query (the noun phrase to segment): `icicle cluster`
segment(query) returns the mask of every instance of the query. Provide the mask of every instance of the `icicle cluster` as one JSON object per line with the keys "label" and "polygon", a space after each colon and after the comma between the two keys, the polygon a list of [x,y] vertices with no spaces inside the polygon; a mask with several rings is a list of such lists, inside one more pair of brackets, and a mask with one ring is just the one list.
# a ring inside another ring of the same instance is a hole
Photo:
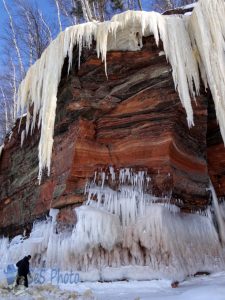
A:
{"label": "icicle cluster", "polygon": [[[101,173],[100,185],[96,184],[96,178],[88,187],[88,197],[87,204],[88,206],[103,210],[108,212],[108,213],[117,215],[121,221],[122,226],[126,226],[135,223],[138,217],[143,215],[145,210],[145,205],[147,201],[152,202],[158,198],[152,196],[148,194],[144,194],[144,186],[147,186],[150,180],[150,179],[144,171],[139,171],[138,173],[134,173],[128,168],[122,169],[119,171],[118,186],[116,190],[111,189],[110,186],[104,187],[105,180],[111,179],[112,183],[116,181],[114,169],[110,166],[110,175],[106,175],[105,171]],[[93,199],[97,199],[97,201],[93,201]]]}
{"label": "icicle cluster", "polygon": [[[224,269],[223,252],[210,213],[206,216],[195,214],[180,214],[178,208],[174,209],[174,205],[169,204],[167,198],[157,198],[146,193],[149,188],[150,179],[145,172],[135,173],[128,169],[123,169],[116,172],[111,167],[109,172],[96,173],[93,182],[87,186],[88,202],[76,209],[77,223],[73,230],[60,232],[56,231],[56,222],[57,210],[50,210],[51,219],[34,224],[30,237],[24,240],[22,236],[18,236],[10,242],[6,238],[0,239],[0,265],[5,266],[9,263],[15,262],[25,255],[31,254],[33,266],[57,267],[63,270],[78,270],[82,280],[117,280],[126,278],[135,279],[169,278],[175,280],[179,280],[198,271],[214,271]],[[110,188],[110,184],[117,186],[116,191]]]}
{"label": "icicle cluster", "polygon": [[57,91],[61,75],[61,72],[65,57],[69,57],[68,73],[72,65],[73,51],[74,46],[78,46],[79,52],[78,62],[80,58],[83,47],[90,47],[95,39],[97,56],[102,58],[105,63],[105,69],[107,74],[106,63],[107,50],[129,50],[136,51],[142,48],[142,37],[153,33],[157,46],[162,39],[165,54],[172,67],[174,83],[186,112],[189,127],[194,124],[191,101],[199,92],[200,81],[198,67],[201,72],[201,76],[206,86],[208,81],[215,103],[217,115],[223,137],[225,142],[224,110],[225,106],[225,76],[224,68],[225,64],[224,47],[225,23],[224,19],[225,5],[223,0],[200,0],[196,5],[191,16],[163,16],[155,12],[149,12],[129,11],[115,16],[109,21],[103,23],[91,22],[70,27],[60,34],[49,46],[44,52],[39,60],[29,69],[25,78],[21,83],[18,94],[18,109],[22,112],[27,109],[26,136],[29,131],[33,132],[36,122],[41,129],[41,135],[39,145],[39,180],[41,180],[42,169],[46,167],[49,175],[50,168],[57,97]]}
{"label": "icicle cluster", "polygon": [[193,45],[193,49],[196,49],[197,54],[196,58],[198,62],[201,71],[201,75],[206,88],[209,85],[214,101],[216,113],[224,143],[225,143],[225,124],[224,120],[225,116],[225,17],[225,4],[224,0],[202,0],[196,5],[188,24],[188,29]]}

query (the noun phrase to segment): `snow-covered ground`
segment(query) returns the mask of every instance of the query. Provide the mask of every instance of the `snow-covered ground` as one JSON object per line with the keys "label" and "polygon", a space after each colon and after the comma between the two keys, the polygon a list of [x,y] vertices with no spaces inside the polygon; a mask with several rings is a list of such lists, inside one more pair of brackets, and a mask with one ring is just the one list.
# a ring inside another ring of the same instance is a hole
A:
{"label": "snow-covered ground", "polygon": [[89,300],[113,300],[117,299],[124,300],[165,300],[169,299],[176,300],[176,299],[183,300],[225,300],[225,272],[221,273],[218,273],[207,276],[202,276],[189,278],[185,281],[179,284],[178,288],[171,288],[171,282],[168,280],[163,280],[119,282],[104,283],[96,282],[92,282],[80,283],[72,285],[68,285],[54,286],[49,284],[37,286],[31,286],[26,290],[26,294],[22,294],[18,296],[13,295],[13,293],[8,291],[1,286],[0,289],[0,299],[16,299],[20,300],[43,299],[66,299]]}

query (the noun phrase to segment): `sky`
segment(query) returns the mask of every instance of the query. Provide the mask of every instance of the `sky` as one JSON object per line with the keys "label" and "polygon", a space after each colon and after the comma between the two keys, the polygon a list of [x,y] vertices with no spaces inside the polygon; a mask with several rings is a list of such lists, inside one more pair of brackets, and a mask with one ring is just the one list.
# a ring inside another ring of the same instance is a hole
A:
{"label": "sky", "polygon": [[[50,5],[48,0],[37,0],[39,1],[31,0],[26,0],[32,3],[38,3],[38,6],[47,14],[51,15],[53,12],[55,8],[54,9],[53,5]],[[7,17],[2,1],[3,0],[0,0],[0,27],[2,30],[4,22]],[[152,1],[150,0],[143,0],[142,2],[144,11],[145,10],[149,10]],[[5,0],[9,7],[9,9],[11,5],[13,5],[14,0]]]}
{"label": "sky", "polygon": [[[57,16],[56,12],[56,8],[54,4],[54,1],[44,0],[25,0],[28,2],[33,3],[37,3],[44,15],[48,17],[50,19]],[[0,0],[0,34],[1,36],[4,32],[4,27],[5,21],[9,20],[8,19],[8,16],[3,5],[3,0]],[[150,10],[152,1],[150,0],[142,0],[143,9],[146,10]],[[9,9],[13,7],[15,0],[5,0],[7,5]],[[3,44],[0,38],[0,60],[1,62],[1,58],[3,55]],[[0,74],[4,66],[0,63]]]}
{"label": "sky", "polygon": [[[54,8],[53,9],[53,5],[50,5],[48,0],[37,0],[39,1],[31,0],[27,0],[27,2],[34,3],[38,3],[38,7],[39,5],[41,9],[48,14],[48,13],[51,14]],[[7,15],[6,15],[2,0],[0,0],[0,24],[2,24],[7,17]],[[10,10],[10,6],[12,6],[14,2],[14,0],[5,0],[8,6]],[[2,29],[2,26],[1,27]]]}
{"label": "sky", "polygon": [[[51,17],[54,13],[54,11],[55,7],[52,5],[50,5],[48,0],[37,0],[39,1],[31,0],[25,0],[28,2],[34,3],[38,3],[38,5],[45,15],[49,16],[51,19]],[[8,20],[8,16],[5,10],[2,0],[0,0],[0,35],[4,34],[4,25],[7,20]],[[9,9],[13,7],[15,1],[13,0],[5,0],[6,3]],[[1,38],[0,40],[0,56],[4,55],[3,54],[3,44]],[[3,67],[0,61],[0,74],[2,70]],[[1,61],[1,57],[0,59]]]}
{"label": "sky", "polygon": [[[29,2],[34,3],[36,2],[43,12],[48,15],[52,15],[55,9],[53,5],[50,5],[48,0],[26,0]],[[8,18],[7,17],[2,1],[3,0],[0,0],[0,30],[4,29],[3,28],[4,21]],[[142,2],[144,11],[145,10],[149,10],[151,5],[152,0],[143,0]],[[11,5],[13,5],[14,0],[5,0],[9,7],[9,9]]]}

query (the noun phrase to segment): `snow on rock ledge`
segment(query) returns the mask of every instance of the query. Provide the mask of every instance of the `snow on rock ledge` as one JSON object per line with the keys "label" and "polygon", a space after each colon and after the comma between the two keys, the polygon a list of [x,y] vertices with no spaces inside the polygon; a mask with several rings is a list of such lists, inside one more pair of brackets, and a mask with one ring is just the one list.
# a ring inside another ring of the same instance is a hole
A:
{"label": "snow on rock ledge", "polygon": [[[18,107],[22,112],[26,109],[27,113],[26,136],[29,131],[33,132],[36,122],[37,115],[39,114],[38,125],[41,129],[41,135],[39,145],[39,181],[41,180],[42,170],[46,168],[50,171],[52,149],[58,86],[61,78],[61,72],[65,57],[69,56],[69,64],[68,73],[71,67],[74,45],[79,48],[79,61],[83,46],[90,48],[95,39],[97,55],[104,61],[107,75],[106,58],[108,50],[129,50],[136,51],[142,48],[141,37],[153,34],[157,45],[162,40],[166,56],[172,67],[174,83],[186,112],[189,127],[194,124],[191,100],[199,91],[199,80],[198,63],[200,68],[202,77],[206,86],[208,81],[216,104],[217,114],[223,137],[225,141],[225,132],[223,122],[223,112],[225,104],[224,85],[224,33],[225,29],[224,16],[225,5],[223,0],[215,0],[212,5],[211,0],[200,0],[194,10],[192,16],[163,16],[154,12],[129,11],[115,16],[109,21],[102,23],[93,22],[69,27],[56,38],[44,52],[39,60],[29,69],[25,78],[21,83],[18,94]],[[33,114],[31,123],[30,108],[33,107]],[[218,26],[214,27],[215,21]],[[195,43],[193,47],[191,41]]]}

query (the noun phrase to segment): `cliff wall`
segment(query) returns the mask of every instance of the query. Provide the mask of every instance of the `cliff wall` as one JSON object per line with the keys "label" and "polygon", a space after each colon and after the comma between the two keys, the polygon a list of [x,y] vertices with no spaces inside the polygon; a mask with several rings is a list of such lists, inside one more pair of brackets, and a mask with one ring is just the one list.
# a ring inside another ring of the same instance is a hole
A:
{"label": "cliff wall", "polygon": [[[38,169],[38,148],[39,132],[27,137],[21,149],[18,131],[19,121],[14,128],[12,135],[7,137],[0,161],[0,234],[13,236],[25,228],[29,229],[35,219],[44,217],[51,208],[60,208],[58,220],[61,224],[74,224],[76,220],[73,209],[85,200],[85,186],[88,180],[94,177],[96,171],[107,171],[109,166],[113,166],[116,171],[123,167],[146,171],[151,178],[151,183],[148,188],[148,192],[159,197],[170,196],[170,201],[178,206],[185,212],[204,210],[210,204],[210,197],[207,189],[210,175],[220,197],[224,197],[225,167],[225,151],[217,124],[210,94],[202,90],[200,95],[193,104],[195,125],[189,130],[186,120],[186,115],[174,86],[171,67],[167,62],[162,47],[157,48],[153,37],[144,38],[142,50],[137,52],[108,52],[107,57],[107,78],[105,74],[104,65],[93,50],[84,50],[79,71],[75,59],[71,74],[67,77],[67,61],[65,63],[59,88],[51,172],[50,178],[44,174],[40,186],[37,179]],[[21,131],[25,125],[25,116],[21,125]]]}

